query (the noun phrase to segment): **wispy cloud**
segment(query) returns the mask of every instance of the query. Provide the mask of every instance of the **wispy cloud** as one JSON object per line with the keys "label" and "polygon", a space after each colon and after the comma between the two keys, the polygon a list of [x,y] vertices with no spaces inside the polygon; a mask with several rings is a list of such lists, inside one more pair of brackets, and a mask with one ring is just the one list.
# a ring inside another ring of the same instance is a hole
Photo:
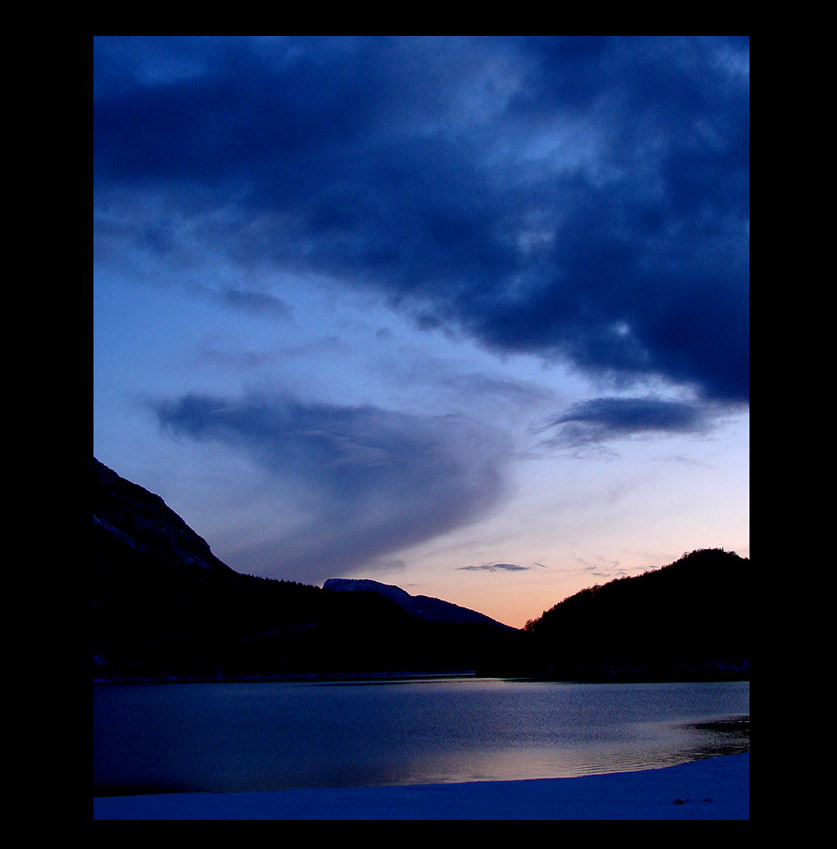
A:
{"label": "wispy cloud", "polygon": [[340,340],[332,336],[324,336],[299,345],[292,346],[272,347],[261,350],[253,350],[232,347],[224,348],[214,345],[203,345],[197,353],[195,359],[201,363],[210,363],[231,369],[245,371],[262,368],[267,365],[284,363],[303,358],[321,355],[339,356],[344,347]]}
{"label": "wispy cloud", "polygon": [[259,315],[265,315],[285,319],[291,317],[291,308],[281,299],[265,292],[229,287],[220,292],[219,296],[223,302],[236,309]]}
{"label": "wispy cloud", "polygon": [[434,537],[483,517],[504,496],[510,448],[503,434],[459,416],[421,417],[378,408],[303,404],[292,398],[251,394],[236,399],[193,395],[154,404],[153,408],[161,426],[172,435],[202,441],[211,440],[247,455],[278,482],[304,493],[310,513],[308,521],[290,524],[277,510],[273,539],[261,547],[263,573],[281,570],[315,582],[363,565],[370,566],[398,550]]}

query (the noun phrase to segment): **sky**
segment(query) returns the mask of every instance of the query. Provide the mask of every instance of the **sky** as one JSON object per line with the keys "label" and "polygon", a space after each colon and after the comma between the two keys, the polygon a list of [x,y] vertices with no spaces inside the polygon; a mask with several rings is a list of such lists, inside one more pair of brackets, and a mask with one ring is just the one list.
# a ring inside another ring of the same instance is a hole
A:
{"label": "sky", "polygon": [[332,577],[369,578],[470,607],[518,628],[579,589],[662,566],[697,548],[722,548],[749,557],[749,36],[462,36],[378,37],[101,36],[93,38],[93,451],[101,462],[162,497],[235,571],[316,585]]}

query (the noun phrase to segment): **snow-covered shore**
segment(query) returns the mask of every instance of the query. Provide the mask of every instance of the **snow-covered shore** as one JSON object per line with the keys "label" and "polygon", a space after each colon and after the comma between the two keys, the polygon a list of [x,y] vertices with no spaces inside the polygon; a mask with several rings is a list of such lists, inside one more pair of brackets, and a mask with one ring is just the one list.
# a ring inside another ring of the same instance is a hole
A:
{"label": "snow-covered shore", "polygon": [[749,752],[703,759],[670,767],[633,772],[567,778],[402,786],[299,789],[259,792],[219,793],[190,793],[94,798],[93,815],[95,820],[530,820],[545,819],[572,820],[749,820]]}

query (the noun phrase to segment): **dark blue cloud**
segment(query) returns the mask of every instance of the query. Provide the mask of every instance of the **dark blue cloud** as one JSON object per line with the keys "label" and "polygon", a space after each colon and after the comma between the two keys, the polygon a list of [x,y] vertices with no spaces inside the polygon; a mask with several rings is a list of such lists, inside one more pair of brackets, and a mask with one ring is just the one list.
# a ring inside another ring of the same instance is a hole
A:
{"label": "dark blue cloud", "polygon": [[704,408],[693,403],[670,401],[651,398],[598,398],[572,405],[566,412],[552,419],[543,429],[553,433],[547,441],[557,445],[575,446],[652,433],[690,433],[699,431],[708,424],[710,417]]}
{"label": "dark blue cloud", "polygon": [[492,509],[506,492],[505,473],[511,451],[502,435],[457,416],[425,417],[392,412],[375,407],[345,407],[301,403],[293,398],[252,395],[232,399],[192,395],[152,405],[161,426],[173,436],[217,443],[245,454],[284,487],[299,486],[313,514],[304,527],[283,527],[281,515],[275,518],[275,536],[259,554],[261,572],[317,581],[362,563],[369,567],[376,559],[474,521]]}
{"label": "dark blue cloud", "polygon": [[[94,154],[97,210],[127,208],[136,196],[159,196],[228,260],[264,263],[284,272],[305,271],[380,292],[389,303],[410,313],[422,325],[464,331],[492,350],[561,359],[587,374],[620,382],[657,378],[690,387],[708,400],[739,404],[749,398],[749,44],[738,37],[558,37],[290,39],[135,39],[126,44],[118,37],[95,40]],[[118,238],[133,249],[154,250],[139,219],[134,233],[96,230],[102,246]]]}

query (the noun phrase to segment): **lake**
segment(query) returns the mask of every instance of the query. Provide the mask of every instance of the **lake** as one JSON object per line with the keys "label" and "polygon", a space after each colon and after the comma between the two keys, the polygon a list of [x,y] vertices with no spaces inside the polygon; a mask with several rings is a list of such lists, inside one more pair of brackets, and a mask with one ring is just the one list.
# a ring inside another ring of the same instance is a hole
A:
{"label": "lake", "polygon": [[240,791],[306,787],[383,785],[564,777],[665,766],[713,755],[747,750],[749,744],[749,682],[614,684],[587,684],[451,677],[447,678],[338,682],[195,683],[95,685],[93,689],[93,766],[95,795],[205,791]]}

